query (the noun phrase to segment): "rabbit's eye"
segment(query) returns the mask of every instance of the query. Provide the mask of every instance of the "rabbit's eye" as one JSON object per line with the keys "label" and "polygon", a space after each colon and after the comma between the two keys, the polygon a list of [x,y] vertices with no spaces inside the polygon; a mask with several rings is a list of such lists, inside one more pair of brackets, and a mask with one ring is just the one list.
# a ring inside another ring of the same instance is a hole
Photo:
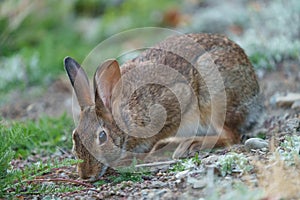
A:
{"label": "rabbit's eye", "polygon": [[99,140],[100,144],[102,144],[107,141],[107,135],[105,131],[101,131],[99,134]]}

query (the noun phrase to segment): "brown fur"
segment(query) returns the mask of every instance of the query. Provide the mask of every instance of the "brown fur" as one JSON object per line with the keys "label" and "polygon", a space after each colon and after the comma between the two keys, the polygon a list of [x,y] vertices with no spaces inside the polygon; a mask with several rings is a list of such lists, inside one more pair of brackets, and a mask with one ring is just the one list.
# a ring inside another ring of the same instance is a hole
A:
{"label": "brown fur", "polygon": [[[189,34],[170,37],[150,49],[144,51],[141,55],[119,67],[116,61],[110,60],[101,65],[96,72],[94,78],[95,103],[91,104],[91,95],[86,92],[90,91],[88,81],[84,72],[75,61],[70,58],[65,58],[65,66],[81,107],[81,114],[79,124],[73,135],[74,149],[77,157],[85,161],[78,165],[79,175],[83,178],[94,178],[104,173],[107,167],[116,167],[123,158],[127,158],[130,153],[134,155],[152,152],[160,149],[169,143],[179,143],[178,147],[174,153],[174,157],[181,157],[190,151],[217,146],[223,146],[239,142],[241,134],[254,124],[261,111],[261,105],[259,99],[259,87],[253,67],[242,49],[236,44],[224,36],[209,34]],[[99,144],[99,134],[103,130],[107,135],[107,142]],[[205,136],[205,130],[212,130],[213,135]],[[225,97],[222,92],[222,86],[225,91]],[[154,107],[159,105],[164,108]],[[197,135],[194,131],[196,126]]]}

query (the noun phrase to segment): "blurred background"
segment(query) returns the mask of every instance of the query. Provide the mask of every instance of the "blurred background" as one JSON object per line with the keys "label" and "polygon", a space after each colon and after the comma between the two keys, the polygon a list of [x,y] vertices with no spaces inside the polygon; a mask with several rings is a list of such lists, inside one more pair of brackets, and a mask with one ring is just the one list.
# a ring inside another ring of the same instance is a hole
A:
{"label": "blurred background", "polygon": [[[276,65],[286,59],[299,61],[300,39],[300,2],[296,0],[285,1],[281,0],[264,1],[244,0],[231,0],[227,1],[215,0],[170,0],[158,1],[136,0],[114,0],[110,1],[100,0],[72,0],[68,1],[52,0],[47,1],[31,0],[1,0],[0,5],[0,107],[17,99],[29,99],[38,96],[43,95],[47,88],[61,76],[65,76],[62,61],[65,56],[69,55],[81,62],[96,45],[107,38],[122,31],[140,27],[164,27],[183,32],[208,32],[226,34],[244,48],[256,69],[276,69]],[[6,109],[3,115],[8,116],[12,110]]]}

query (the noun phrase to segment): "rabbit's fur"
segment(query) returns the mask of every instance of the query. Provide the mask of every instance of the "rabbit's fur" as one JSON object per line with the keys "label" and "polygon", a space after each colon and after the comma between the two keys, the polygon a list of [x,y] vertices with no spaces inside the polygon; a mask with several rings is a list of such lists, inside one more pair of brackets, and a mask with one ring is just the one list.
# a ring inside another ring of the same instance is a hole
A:
{"label": "rabbit's fur", "polygon": [[173,156],[180,157],[190,151],[237,143],[240,141],[240,136],[252,127],[260,115],[262,109],[259,92],[259,87],[254,70],[244,51],[235,43],[223,36],[211,34],[188,34],[169,37],[152,48],[142,52],[140,56],[119,66],[116,60],[109,60],[99,66],[94,76],[94,98],[90,91],[88,79],[84,71],[77,62],[69,57],[65,59],[65,67],[75,91],[81,110],[79,124],[73,133],[73,150],[78,158],[85,162],[78,164],[78,171],[81,178],[95,178],[104,174],[107,168],[117,166],[122,161],[142,154],[160,150],[168,143],[180,143]]}

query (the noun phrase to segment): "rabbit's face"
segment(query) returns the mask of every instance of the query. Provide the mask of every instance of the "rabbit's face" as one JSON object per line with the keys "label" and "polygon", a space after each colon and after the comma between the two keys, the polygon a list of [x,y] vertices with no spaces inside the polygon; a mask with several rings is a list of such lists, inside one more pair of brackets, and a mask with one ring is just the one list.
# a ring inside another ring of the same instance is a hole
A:
{"label": "rabbit's face", "polygon": [[97,70],[94,76],[94,83],[95,99],[92,99],[88,79],[84,71],[76,61],[68,57],[65,60],[65,67],[76,94],[77,99],[81,109],[80,117],[78,127],[73,132],[73,151],[76,157],[84,161],[77,166],[80,177],[85,179],[88,178],[93,179],[103,175],[108,168],[112,166],[117,162],[121,155],[121,148],[122,134],[118,133],[119,130],[115,127],[111,111],[111,96],[113,88],[120,78],[120,70],[117,62],[109,60],[100,66]]}
{"label": "rabbit's face", "polygon": [[114,141],[111,136],[111,132],[109,126],[109,122],[107,126],[101,118],[96,115],[95,106],[85,108],[81,113],[81,116],[78,127],[74,130],[72,135],[73,141],[73,152],[77,158],[83,160],[83,162],[78,164],[77,169],[80,177],[84,179],[88,178],[92,180],[103,175],[107,171],[108,167],[112,165],[114,161],[119,160],[121,152],[119,147],[120,143],[120,140]]}

